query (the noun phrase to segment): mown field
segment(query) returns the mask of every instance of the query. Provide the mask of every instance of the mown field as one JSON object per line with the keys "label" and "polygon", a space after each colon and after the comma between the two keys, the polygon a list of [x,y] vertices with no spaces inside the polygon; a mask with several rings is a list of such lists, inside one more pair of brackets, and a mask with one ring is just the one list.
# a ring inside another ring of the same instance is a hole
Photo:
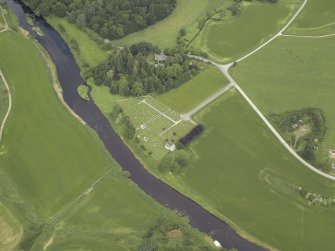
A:
{"label": "mown field", "polygon": [[211,67],[204,70],[192,79],[179,87],[161,95],[155,97],[180,113],[184,113],[188,112],[194,108],[207,98],[225,86],[229,82],[220,71],[215,67]]}
{"label": "mown field", "polygon": [[309,206],[292,187],[302,186],[310,191],[334,197],[335,182],[326,179],[314,173],[301,164],[293,157],[286,150],[271,133],[251,108],[236,91],[232,90],[196,115],[195,119],[203,124],[207,130],[191,146],[192,150],[197,154],[198,158],[192,162],[183,175],[173,178],[169,177],[171,183],[181,191],[189,195],[247,235],[280,250],[331,250],[333,245],[333,233],[335,229],[333,218],[335,209]]}
{"label": "mown field", "polygon": [[[276,40],[265,48],[242,62],[235,68],[231,70],[233,76],[240,85],[261,110],[265,114],[282,112],[307,107],[318,107],[325,111],[327,130],[324,142],[317,152],[320,159],[328,159],[328,151],[335,148],[335,119],[334,106],[335,78],[332,73],[335,66],[335,54],[330,52],[335,51],[335,38],[311,39],[287,37],[283,37]],[[273,64],[269,65],[270,60]]]}
{"label": "mown field", "polygon": [[[150,42],[163,48],[171,48],[176,46],[177,38],[179,31],[183,28],[188,29],[189,35],[197,33],[197,26],[199,21],[210,11],[222,5],[222,1],[218,0],[193,0],[191,4],[188,0],[177,0],[177,6],[175,10],[171,15],[142,31],[137,32],[129,35],[122,39],[112,41],[118,45],[130,45],[141,41],[145,41]],[[188,37],[192,38],[192,35]]]}
{"label": "mown field", "polygon": [[289,34],[300,35],[324,35],[328,34],[335,33],[335,2],[331,0],[308,0],[308,1],[302,13],[298,17],[291,27],[285,32]]}
{"label": "mown field", "polygon": [[0,202],[0,250],[10,250],[14,249],[20,240],[20,239],[22,235],[22,228],[20,224],[19,223],[9,211]]}
{"label": "mown field", "polygon": [[243,2],[241,14],[237,16],[233,16],[227,13],[225,18],[221,21],[209,21],[192,46],[200,49],[209,54],[212,59],[223,63],[230,62],[240,57],[265,42],[268,38],[272,36],[285,25],[289,18],[294,12],[301,1],[297,0],[293,1],[280,1],[274,4],[264,3],[258,1],[248,2]]}

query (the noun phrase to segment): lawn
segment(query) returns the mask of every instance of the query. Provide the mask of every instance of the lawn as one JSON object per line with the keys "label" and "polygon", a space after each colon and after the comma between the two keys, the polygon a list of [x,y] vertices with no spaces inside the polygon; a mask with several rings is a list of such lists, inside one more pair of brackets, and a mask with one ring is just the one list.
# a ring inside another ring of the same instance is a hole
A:
{"label": "lawn", "polygon": [[2,11],[5,11],[1,8],[3,7],[0,7],[0,32],[5,26],[5,20],[3,18]]}
{"label": "lawn", "polygon": [[205,17],[208,12],[223,4],[220,0],[193,0],[191,6],[189,0],[177,0],[177,6],[175,10],[171,15],[164,19],[149,27],[144,30],[131,34],[122,39],[112,41],[118,45],[130,45],[137,42],[141,41],[145,41],[150,42],[163,48],[173,48],[176,44],[177,37],[179,32],[182,28],[189,29],[189,33],[195,34],[197,31],[196,27],[201,19]]}
{"label": "lawn", "polygon": [[211,58],[219,62],[230,62],[244,55],[261,44],[265,42],[268,38],[272,36],[282,28],[296,9],[296,8],[301,1],[294,0],[296,1],[280,1],[275,4],[263,3],[258,1],[248,2],[243,2],[241,14],[238,16],[227,15],[222,21],[209,21],[198,38],[195,41],[193,47],[197,47],[208,53]]}
{"label": "lawn", "polygon": [[332,0],[308,0],[308,1],[302,12],[295,21],[290,27],[287,31],[288,34],[303,35],[324,35],[328,34],[335,33],[335,2]]}
{"label": "lawn", "polygon": [[171,90],[168,92],[157,96],[156,98],[180,113],[184,113],[188,112],[194,108],[207,98],[225,86],[228,82],[224,75],[215,67],[211,67],[206,69],[201,72],[196,76],[176,89]]}
{"label": "lawn", "polygon": [[20,240],[22,235],[22,228],[20,224],[14,217],[5,207],[5,206],[0,203],[0,250],[13,250]]}
{"label": "lawn", "polygon": [[[106,59],[107,59],[108,55],[107,51],[102,50],[97,43],[90,39],[90,37],[83,31],[79,29],[73,24],[69,23],[66,18],[50,17],[49,16],[48,21],[62,36],[66,40],[67,44],[71,47],[71,39],[77,40],[79,51],[72,48],[72,51],[77,61],[81,65],[87,63],[93,66],[97,65]],[[61,29],[59,25],[63,25],[65,32]]]}
{"label": "lawn", "polygon": [[106,152],[94,133],[74,119],[61,104],[53,90],[45,62],[34,45],[27,39],[21,37],[12,32],[5,32],[0,35],[0,66],[13,92],[13,107],[6,128],[6,133],[3,138],[0,160],[1,166],[17,186],[24,198],[31,203],[42,216],[50,218],[67,203],[77,196],[107,170],[111,165]]}
{"label": "lawn", "polygon": [[301,186],[313,192],[335,197],[335,182],[326,179],[316,174],[301,164],[293,157],[287,151],[272,134],[252,109],[235,90],[231,90],[195,116],[196,120],[204,124],[205,132],[195,141],[191,145],[192,150],[197,154],[198,158],[192,161],[191,165],[180,177],[169,178],[172,185],[180,191],[188,195],[207,208],[224,219],[247,236],[280,250],[331,250],[333,246],[333,234],[335,230],[333,218],[335,211],[334,207],[325,208],[309,206],[303,198],[295,191],[290,188]]}
{"label": "lawn", "polygon": [[234,78],[256,104],[264,114],[277,113],[307,107],[319,107],[324,111],[328,128],[326,133],[325,140],[317,152],[320,159],[328,159],[328,151],[335,148],[335,115],[334,110],[335,104],[334,99],[335,87],[334,83],[335,77],[332,73],[335,66],[335,53],[329,53],[335,50],[335,38],[312,39],[283,37],[276,40],[259,52],[253,55],[239,64],[236,68],[232,68],[231,72]]}

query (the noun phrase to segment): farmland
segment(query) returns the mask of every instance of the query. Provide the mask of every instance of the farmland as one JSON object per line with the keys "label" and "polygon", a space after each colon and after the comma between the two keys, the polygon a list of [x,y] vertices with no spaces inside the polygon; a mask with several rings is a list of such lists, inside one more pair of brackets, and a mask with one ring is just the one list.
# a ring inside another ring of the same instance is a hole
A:
{"label": "farmland", "polygon": [[332,248],[332,235],[334,228],[332,221],[334,209],[308,206],[295,191],[286,188],[290,186],[302,186],[319,193],[330,196],[334,196],[335,184],[314,173],[296,161],[277,140],[243,99],[236,92],[232,90],[196,115],[195,119],[203,124],[207,130],[190,146],[199,158],[193,161],[190,167],[180,177],[169,178],[171,183],[181,191],[191,196],[241,231],[263,243],[282,250],[314,250],[321,246],[326,250]]}
{"label": "farmland", "polygon": [[335,2],[331,0],[309,0],[303,12],[302,12],[294,23],[287,31],[288,34],[301,35],[324,35],[328,34],[335,33]]}
{"label": "farmland", "polygon": [[251,2],[243,2],[241,14],[238,16],[233,16],[228,14],[220,21],[214,20],[210,20],[202,32],[194,42],[193,47],[198,47],[208,54],[214,60],[220,62],[230,62],[247,53],[261,44],[283,27],[295,10],[302,1],[280,1],[275,4],[263,3],[256,1]]}
{"label": "farmland", "polygon": [[204,70],[192,79],[179,87],[156,97],[158,99],[167,105],[171,107],[180,113],[184,113],[190,111],[208,97],[225,86],[229,82],[218,69],[214,67],[211,67]]}
{"label": "farmland", "polygon": [[[330,73],[335,66],[335,56],[328,51],[334,51],[335,38],[312,39],[288,37],[284,37],[276,40],[261,51],[242,62],[237,67],[232,69],[232,73],[234,77],[240,85],[250,96],[265,114],[278,113],[308,107],[319,107],[324,111],[327,125],[327,130],[324,142],[317,151],[318,159],[323,160],[328,159],[328,151],[335,148],[335,118],[333,96],[335,90],[334,81],[334,76]],[[271,59],[275,66],[267,64]]]}

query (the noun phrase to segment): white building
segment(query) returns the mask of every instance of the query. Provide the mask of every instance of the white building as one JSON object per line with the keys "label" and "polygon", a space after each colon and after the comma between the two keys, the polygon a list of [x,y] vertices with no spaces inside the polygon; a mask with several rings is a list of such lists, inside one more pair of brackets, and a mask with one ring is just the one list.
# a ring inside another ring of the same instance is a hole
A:
{"label": "white building", "polygon": [[167,150],[172,152],[172,150],[173,152],[176,148],[175,144],[166,143],[165,145],[165,149],[167,149]]}

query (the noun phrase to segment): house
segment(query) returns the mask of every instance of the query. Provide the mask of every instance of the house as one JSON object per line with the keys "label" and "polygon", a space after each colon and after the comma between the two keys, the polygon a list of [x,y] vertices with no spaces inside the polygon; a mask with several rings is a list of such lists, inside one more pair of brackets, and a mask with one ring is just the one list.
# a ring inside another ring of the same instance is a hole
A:
{"label": "house", "polygon": [[335,168],[335,163],[334,161],[331,165],[334,170]]}
{"label": "house", "polygon": [[166,143],[165,145],[165,149],[172,152],[172,150],[173,152],[176,148],[175,144]]}
{"label": "house", "polygon": [[166,61],[168,57],[167,54],[166,56],[163,50],[160,54],[156,54],[155,52],[155,60],[159,62],[164,61]]}

